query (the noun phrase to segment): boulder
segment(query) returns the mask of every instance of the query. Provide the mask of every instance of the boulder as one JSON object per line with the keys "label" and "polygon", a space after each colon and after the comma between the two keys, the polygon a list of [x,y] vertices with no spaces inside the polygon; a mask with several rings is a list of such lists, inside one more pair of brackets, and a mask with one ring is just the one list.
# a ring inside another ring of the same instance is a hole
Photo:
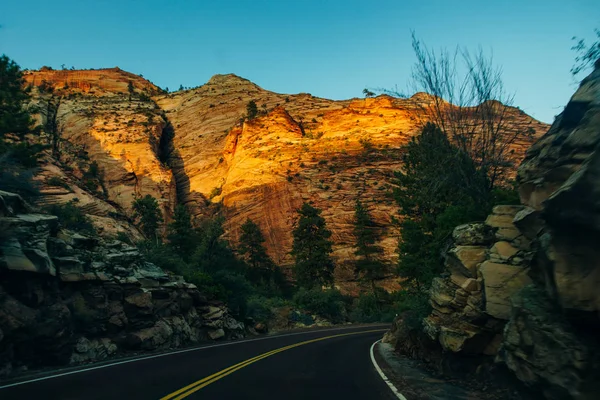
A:
{"label": "boulder", "polygon": [[485,260],[487,248],[482,246],[460,245],[450,249],[447,254],[446,265],[451,273],[461,274],[466,277],[475,278],[477,277],[477,268],[479,264]]}
{"label": "boulder", "polygon": [[532,281],[527,274],[529,268],[524,268],[505,264],[501,264],[485,261],[481,266],[479,270],[482,276],[484,286],[485,306],[485,310],[487,314],[495,318],[505,320],[509,319],[511,306],[510,297]]}
{"label": "boulder", "polygon": [[456,245],[479,246],[485,246],[491,243],[494,238],[493,231],[489,229],[489,227],[482,223],[471,223],[458,226],[453,230],[452,236],[453,240]]}
{"label": "boulder", "polygon": [[520,291],[513,299],[513,307],[511,317],[505,328],[504,339],[498,358],[525,384],[542,392],[546,399],[594,399],[600,391],[600,347],[596,337],[586,335],[567,321],[541,288],[531,285]]}
{"label": "boulder", "polygon": [[508,241],[499,241],[494,244],[490,250],[490,252],[498,256],[502,260],[508,261],[517,254],[519,250],[511,245]]}

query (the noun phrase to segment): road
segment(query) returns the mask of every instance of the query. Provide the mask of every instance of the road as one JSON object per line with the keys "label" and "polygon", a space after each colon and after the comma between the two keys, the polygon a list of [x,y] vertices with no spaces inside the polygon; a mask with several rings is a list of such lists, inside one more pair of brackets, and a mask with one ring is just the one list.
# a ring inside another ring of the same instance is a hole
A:
{"label": "road", "polygon": [[311,399],[397,399],[375,370],[370,357],[370,345],[382,336],[386,326],[371,326],[338,328],[264,337],[234,342],[226,342],[165,354],[144,357],[84,368],[79,370],[60,371],[37,379],[31,378],[12,386],[0,383],[0,400],[18,399],[70,400],[75,399],[159,399],[164,400],[195,399]]}

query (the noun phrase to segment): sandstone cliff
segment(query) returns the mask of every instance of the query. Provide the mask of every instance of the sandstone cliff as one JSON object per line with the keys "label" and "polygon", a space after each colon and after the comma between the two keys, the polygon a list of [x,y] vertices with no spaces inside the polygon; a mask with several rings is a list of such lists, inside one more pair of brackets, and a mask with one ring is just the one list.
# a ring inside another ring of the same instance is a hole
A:
{"label": "sandstone cliff", "polygon": [[[433,312],[423,321],[424,333],[409,332],[400,317],[385,338],[403,354],[424,359],[446,371],[477,373],[481,380],[486,371],[506,369],[535,393],[549,399],[595,399],[600,389],[600,296],[597,288],[600,283],[599,217],[600,135],[600,63],[596,63],[596,70],[585,79],[550,129],[528,151],[518,171],[519,191],[523,205],[496,207],[486,221],[457,227],[453,233],[454,245],[447,254],[446,273],[434,280],[429,294]],[[495,372],[490,378],[498,379]]]}
{"label": "sandstone cliff", "polygon": [[[239,227],[249,217],[259,224],[265,236],[268,252],[284,269],[290,266],[291,231],[297,208],[305,201],[311,201],[321,209],[333,234],[337,284],[346,292],[357,294],[358,288],[352,272],[353,247],[352,226],[354,202],[358,197],[371,208],[381,234],[381,243],[392,272],[398,234],[391,220],[396,208],[388,196],[390,173],[399,168],[399,148],[417,132],[429,95],[417,94],[408,100],[384,97],[335,101],[315,97],[309,94],[285,95],[271,92],[235,75],[216,75],[205,84],[194,89],[167,94],[142,78],[117,69],[89,71],[33,71],[26,75],[27,82],[43,90],[36,92],[34,103],[54,151],[44,167],[43,182],[58,174],[70,188],[46,185],[41,203],[64,202],[77,197],[84,209],[107,235],[123,232],[136,237],[135,231],[126,220],[134,197],[150,194],[159,200],[167,222],[177,201],[184,203],[197,218],[211,212],[220,203],[226,220],[226,237],[235,243],[240,234]],[[510,108],[508,119],[515,129],[531,129],[534,137],[515,144],[514,156],[519,161],[533,140],[548,128],[515,108]],[[250,99],[258,104],[259,116],[251,121],[241,121]],[[95,161],[102,175],[91,182],[86,172]],[[379,284],[389,289],[397,288],[397,279],[386,279]],[[129,81],[134,93],[129,93]]]}

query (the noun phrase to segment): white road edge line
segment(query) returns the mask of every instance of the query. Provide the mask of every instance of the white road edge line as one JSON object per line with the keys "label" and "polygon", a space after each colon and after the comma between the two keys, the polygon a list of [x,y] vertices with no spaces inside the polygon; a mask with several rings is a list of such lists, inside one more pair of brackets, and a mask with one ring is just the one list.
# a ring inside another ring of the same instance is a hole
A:
{"label": "white road edge line", "polygon": [[377,343],[378,343],[382,340],[380,339],[373,343],[370,349],[370,354],[371,360],[376,370],[384,381],[392,391],[397,398],[401,400],[407,400],[405,396],[402,395],[394,385],[388,378],[384,373],[377,363],[374,356],[374,349]]}
{"label": "white road edge line", "polygon": [[[109,367],[140,361],[168,356],[183,353],[202,350],[211,348],[220,347],[245,343],[272,339],[290,336],[300,335],[314,333],[326,332],[350,329],[359,329],[362,327],[340,327],[342,328],[337,328],[291,333],[287,334],[270,336],[259,338],[235,341],[187,349],[149,356],[139,357],[122,361],[68,372],[22,381],[0,386],[0,390],[7,388],[26,384],[70,375],[76,374]],[[366,328],[372,328],[367,326]]]}

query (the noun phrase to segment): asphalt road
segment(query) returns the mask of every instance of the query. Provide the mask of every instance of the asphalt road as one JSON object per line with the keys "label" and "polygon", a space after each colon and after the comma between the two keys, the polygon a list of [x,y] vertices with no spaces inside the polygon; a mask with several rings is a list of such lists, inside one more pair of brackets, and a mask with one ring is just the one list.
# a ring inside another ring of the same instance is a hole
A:
{"label": "asphalt road", "polygon": [[30,378],[13,386],[0,383],[0,399],[56,400],[87,399],[162,399],[166,400],[193,399],[311,399],[397,399],[373,367],[369,352],[371,344],[382,336],[385,327],[381,325],[321,330],[265,337],[235,342],[228,342],[172,353],[145,357],[71,371],[58,371],[35,381]]}

